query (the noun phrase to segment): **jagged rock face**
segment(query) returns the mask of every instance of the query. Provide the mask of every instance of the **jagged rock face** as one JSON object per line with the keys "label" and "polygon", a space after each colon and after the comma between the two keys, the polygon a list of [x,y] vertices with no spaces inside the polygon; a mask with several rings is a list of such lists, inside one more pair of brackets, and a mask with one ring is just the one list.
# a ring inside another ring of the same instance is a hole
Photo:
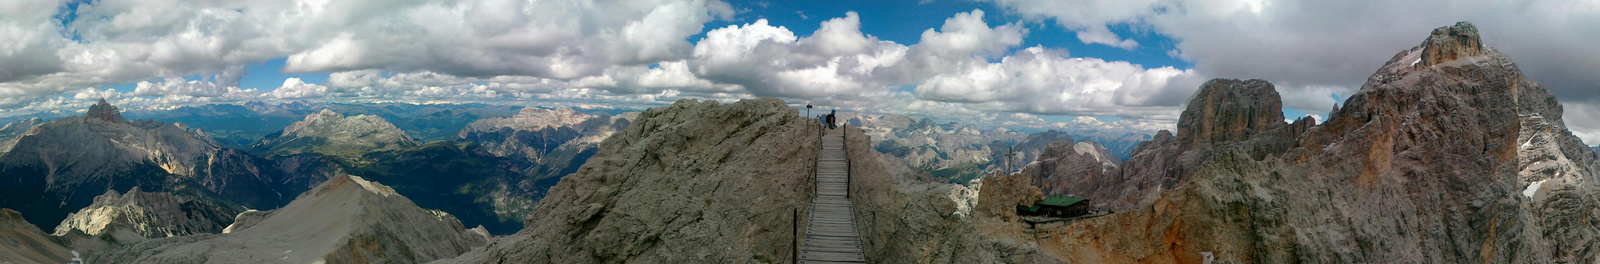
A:
{"label": "jagged rock face", "polygon": [[389,187],[354,176],[341,175],[328,180],[314,189],[303,194],[288,205],[273,211],[257,223],[219,235],[199,235],[150,240],[94,253],[88,260],[93,263],[186,263],[244,261],[278,261],[292,263],[328,262],[333,263],[417,263],[452,257],[484,243],[484,236],[465,229],[454,217],[439,211],[421,209]]}
{"label": "jagged rock face", "polygon": [[169,193],[153,192],[143,192],[137,187],[124,194],[108,191],[95,199],[94,203],[67,217],[60,225],[56,226],[54,236],[64,236],[75,230],[91,236],[110,235],[114,237],[120,242],[132,242],[148,238],[155,238],[219,232],[233,220],[233,216],[238,213],[237,209],[202,200],[175,196]]}
{"label": "jagged rock face", "polygon": [[1472,23],[1463,21],[1449,27],[1443,27],[1435,29],[1422,45],[1422,53],[1419,67],[1430,67],[1438,64],[1463,58],[1483,55],[1485,51],[1476,28]]}
{"label": "jagged rock face", "polygon": [[9,209],[0,208],[0,262],[25,263],[67,263],[73,256],[71,251],[57,242],[38,228],[25,220],[19,212]]}
{"label": "jagged rock face", "polygon": [[38,118],[33,118],[29,119],[8,124],[0,128],[0,155],[4,155],[4,153],[9,152],[12,147],[16,144],[16,140],[23,135],[31,130],[36,125],[43,122]]}
{"label": "jagged rock face", "polygon": [[360,160],[366,153],[400,150],[421,145],[405,133],[380,117],[369,115],[361,115],[350,117],[325,109],[318,113],[307,116],[304,120],[295,123],[284,129],[282,133],[266,138],[251,147],[256,151],[271,156],[285,156],[303,153],[315,153],[352,160]]}
{"label": "jagged rock face", "polygon": [[519,233],[493,241],[485,250],[471,252],[449,262],[476,263],[506,262],[593,263],[641,262],[646,263],[738,263],[753,259],[775,260],[788,257],[792,214],[809,196],[808,179],[817,150],[816,124],[799,117],[796,112],[777,99],[757,99],[725,104],[687,100],[643,112],[628,128],[603,141],[597,154],[576,173],[565,177],[545,196]]}
{"label": "jagged rock face", "polygon": [[1256,135],[1263,134],[1283,126],[1282,100],[1271,84],[1263,80],[1252,80],[1244,81],[1228,79],[1214,79],[1203,84],[1180,117],[1177,134],[1180,143],[1186,148],[1208,143],[1219,142],[1241,141]]}
{"label": "jagged rock face", "polygon": [[522,110],[518,115],[507,118],[492,118],[475,121],[457,134],[457,140],[476,143],[496,156],[515,158],[528,164],[525,173],[538,180],[563,176],[574,172],[597,151],[599,143],[614,133],[627,127],[634,113],[617,116],[583,114],[568,108],[549,110],[530,107]]}
{"label": "jagged rock face", "polygon": [[[0,186],[0,206],[25,212],[30,222],[42,226],[55,226],[67,215],[93,203],[95,197],[109,190],[126,191],[135,187],[153,191],[179,191],[174,194],[196,197],[217,197],[248,207],[269,208],[280,206],[288,198],[278,196],[287,191],[273,179],[278,173],[270,163],[235,150],[221,148],[205,134],[180,124],[168,124],[146,120],[127,122],[113,122],[87,117],[69,117],[36,125],[27,133],[15,140],[16,144],[0,158],[0,171],[7,183]],[[112,107],[101,107],[94,111],[108,111]]]}
{"label": "jagged rock face", "polygon": [[998,175],[983,179],[980,189],[977,207],[978,216],[996,218],[1006,221],[1018,221],[1019,217],[1016,206],[1030,206],[1047,196],[1033,183],[1036,177],[1026,174],[1010,174],[1008,175]]}
{"label": "jagged rock face", "polygon": [[1091,199],[1092,204],[1107,207],[1123,198],[1123,188],[1118,188],[1130,184],[1120,178],[1119,168],[1110,153],[1096,143],[1084,141],[1075,143],[1058,141],[1050,145],[1035,163],[1029,164],[1022,174],[1036,178],[1039,188],[1049,195],[1069,195]]}
{"label": "jagged rock face", "polygon": [[[1590,263],[1600,254],[1600,223],[1591,219],[1597,212],[1596,161],[1560,122],[1561,107],[1544,87],[1524,77],[1505,55],[1485,46],[1477,56],[1469,52],[1421,66],[1417,64],[1440,37],[1437,33],[1428,42],[1394,56],[1323,125],[1312,127],[1296,137],[1293,148],[1261,147],[1283,143],[1286,134],[1266,133],[1236,143],[1184,150],[1179,156],[1180,182],[1151,204],[1134,211],[1080,221],[1044,232],[1063,243],[1068,260],[1079,262],[1119,262],[1159,260],[1198,263],[1204,253],[1224,262],[1263,263],[1307,262],[1508,263]],[[1446,36],[1475,36],[1460,25],[1436,30]]]}
{"label": "jagged rock face", "polygon": [[1104,205],[1113,210],[1120,212],[1146,206],[1158,198],[1161,191],[1175,187],[1179,181],[1180,166],[1177,159],[1182,152],[1176,137],[1167,131],[1163,130],[1157,133],[1152,140],[1140,143],[1131,158],[1120,165],[1117,175],[1112,181],[1119,181],[1123,184],[1101,184],[1100,187],[1118,191],[1120,194],[1096,203]]}
{"label": "jagged rock face", "polygon": [[1044,195],[1036,188],[1032,187],[1030,178],[1020,175],[990,177],[982,179],[972,187],[935,181],[920,180],[925,173],[905,165],[871,149],[872,139],[855,129],[850,129],[846,144],[851,164],[852,181],[856,185],[851,194],[854,206],[858,208],[857,223],[864,238],[863,245],[874,260],[886,263],[1063,263],[1041,250],[1020,224],[1007,221],[1016,219],[1015,204],[1030,204]]}
{"label": "jagged rock face", "polygon": [[[1043,132],[1027,135],[1019,141],[1009,145],[1001,141],[994,141],[989,144],[989,148],[995,151],[990,155],[991,165],[986,167],[992,170],[997,169],[1008,169],[1012,171],[1020,171],[1026,165],[1041,158],[1044,153],[1048,152],[1047,148],[1058,142],[1073,142],[1077,141],[1074,137],[1064,132],[1050,130]],[[1108,158],[1104,160],[1114,163],[1122,162],[1107,150],[1102,153],[1096,149],[1096,154]],[[1013,154],[1009,161],[1005,158],[1009,150]],[[1096,148],[1105,149],[1097,143],[1093,143]],[[1011,162],[1010,166],[1005,166],[1004,162]]]}
{"label": "jagged rock face", "polygon": [[[937,178],[945,179],[955,183],[965,183],[974,178],[996,171],[1019,171],[1027,164],[1035,160],[1052,141],[1077,141],[1077,137],[1069,133],[1053,130],[1029,134],[1000,128],[985,130],[969,125],[961,125],[954,123],[936,124],[928,120],[892,115],[862,115],[854,113],[840,113],[847,124],[864,129],[875,141],[873,146],[875,150],[901,159],[913,167],[929,171]],[[1089,133],[1085,139],[1091,139],[1099,143],[1108,143],[1118,145],[1124,153],[1118,154],[1118,149],[1111,150],[1114,156],[1121,157],[1138,142],[1148,139],[1147,135],[1130,133],[1114,134],[1091,131],[1078,131],[1082,133]],[[1012,154],[1008,159],[1008,150]]]}
{"label": "jagged rock face", "polygon": [[95,120],[116,123],[124,123],[128,122],[121,114],[120,110],[106,102],[103,98],[94,105],[89,108],[85,115],[86,118],[90,120]]}

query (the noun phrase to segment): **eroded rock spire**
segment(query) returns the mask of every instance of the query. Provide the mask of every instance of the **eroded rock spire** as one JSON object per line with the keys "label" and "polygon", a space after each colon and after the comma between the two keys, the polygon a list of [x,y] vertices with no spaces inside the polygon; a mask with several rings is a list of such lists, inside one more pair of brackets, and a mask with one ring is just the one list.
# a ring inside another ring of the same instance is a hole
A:
{"label": "eroded rock spire", "polygon": [[118,123],[123,123],[127,122],[116,107],[110,104],[102,98],[99,102],[89,108],[85,115],[89,119]]}

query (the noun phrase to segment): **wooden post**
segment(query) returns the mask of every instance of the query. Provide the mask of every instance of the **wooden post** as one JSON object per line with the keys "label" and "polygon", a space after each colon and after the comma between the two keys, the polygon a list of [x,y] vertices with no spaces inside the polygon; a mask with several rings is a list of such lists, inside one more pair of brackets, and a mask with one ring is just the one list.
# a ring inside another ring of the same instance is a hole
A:
{"label": "wooden post", "polygon": [[848,199],[852,196],[853,184],[853,179],[850,166],[851,166],[849,155],[848,146],[848,134],[847,123],[841,123],[841,128],[846,128],[841,130],[842,135],[842,139],[841,146],[843,152],[845,153],[846,159],[847,184],[846,197]]}
{"label": "wooden post", "polygon": [[793,247],[791,257],[792,263],[798,264],[798,256],[800,247],[798,239],[798,206],[794,211],[792,215],[792,245]]}

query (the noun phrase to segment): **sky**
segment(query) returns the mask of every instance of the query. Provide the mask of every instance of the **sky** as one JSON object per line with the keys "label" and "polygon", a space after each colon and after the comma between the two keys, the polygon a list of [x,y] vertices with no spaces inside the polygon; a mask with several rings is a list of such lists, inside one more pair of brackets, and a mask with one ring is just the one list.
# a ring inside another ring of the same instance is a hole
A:
{"label": "sky", "polygon": [[1591,145],[1600,142],[1600,55],[1600,1],[1421,0],[1417,1],[1101,0],[719,1],[715,0],[531,1],[495,0],[306,0],[266,1],[104,0],[98,1],[0,0],[0,91],[0,117],[82,109],[102,97],[126,109],[159,109],[198,104],[284,101],[467,103],[633,108],[665,105],[680,99],[732,100],[776,96],[793,104],[879,114],[902,114],[948,121],[1013,128],[1149,132],[1172,128],[1184,104],[1203,81],[1213,78],[1264,79],[1272,82],[1284,99],[1286,117],[1325,116],[1394,54],[1419,44],[1433,28],[1471,20],[1479,29],[1485,43],[1511,56],[1526,74],[1555,93],[1565,106],[1567,127]]}

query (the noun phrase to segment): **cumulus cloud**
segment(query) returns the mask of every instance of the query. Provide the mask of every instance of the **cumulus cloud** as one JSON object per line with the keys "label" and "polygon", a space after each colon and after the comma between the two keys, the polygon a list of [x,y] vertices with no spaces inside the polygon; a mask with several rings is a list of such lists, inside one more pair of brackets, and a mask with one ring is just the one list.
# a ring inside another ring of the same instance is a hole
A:
{"label": "cumulus cloud", "polygon": [[824,21],[820,28],[805,38],[799,38],[785,27],[772,27],[764,18],[748,24],[728,26],[707,32],[706,37],[698,42],[687,65],[696,76],[710,81],[740,86],[751,95],[825,100],[860,101],[886,92],[885,85],[872,75],[875,70],[893,65],[901,60],[908,48],[899,44],[878,39],[860,32],[860,19],[856,13],[850,12],[844,17]]}
{"label": "cumulus cloud", "polygon": [[1012,12],[1017,13],[1030,20],[1050,20],[1063,27],[1076,32],[1080,41],[1086,44],[1100,44],[1127,49],[1137,47],[1137,42],[1117,35],[1109,30],[1108,25],[1132,22],[1157,12],[1157,0],[1069,0],[1065,1],[1055,0],[988,0]]}
{"label": "cumulus cloud", "polygon": [[[1477,0],[1467,1],[1430,0],[1376,3],[1355,1],[1272,1],[1250,0],[1209,1],[1178,0],[1102,1],[990,0],[1007,11],[1032,19],[1052,21],[1077,31],[1086,43],[1098,38],[1083,38],[1100,27],[1118,25],[1147,29],[1151,32],[1170,37],[1177,41],[1173,54],[1193,62],[1196,70],[1211,76],[1231,78],[1258,78],[1280,83],[1294,83],[1287,89],[1305,89],[1297,92],[1312,98],[1327,97],[1327,94],[1311,95],[1312,91],[1329,92],[1328,87],[1358,87],[1380,66],[1396,53],[1419,44],[1431,29],[1464,20],[1475,22],[1486,43],[1510,55],[1532,79],[1544,83],[1565,101],[1600,102],[1600,75],[1592,74],[1600,71],[1600,49],[1589,48],[1594,43],[1600,43],[1600,34],[1583,34],[1575,32],[1600,32],[1600,2],[1560,0],[1508,1]],[[1286,100],[1286,107],[1322,110],[1329,101],[1315,100]]]}
{"label": "cumulus cloud", "polygon": [[655,67],[635,66],[621,66],[607,69],[603,75],[582,78],[570,84],[574,87],[599,88],[613,93],[624,94],[642,94],[659,92],[666,89],[703,93],[727,93],[744,92],[743,87],[739,85],[721,84],[700,78],[690,71],[687,61],[681,60],[661,63]]}
{"label": "cumulus cloud", "polygon": [[281,99],[301,99],[322,98],[328,96],[329,89],[325,86],[314,84],[309,84],[304,82],[298,78],[288,78],[280,87],[268,93],[271,97]]}
{"label": "cumulus cloud", "polygon": [[150,78],[198,75],[224,77],[212,80],[219,88],[235,86],[244,64],[287,57],[285,72],[327,72],[378,69],[399,72],[433,72],[459,76],[488,78],[505,74],[567,80],[596,75],[613,66],[643,65],[687,56],[694,46],[685,39],[701,32],[705,21],[731,18],[735,11],[728,4],[715,0],[552,1],[480,0],[454,1],[240,1],[106,0],[71,4],[47,0],[24,0],[0,2],[0,38],[8,41],[0,50],[0,93],[19,94],[28,99],[0,100],[7,107],[83,87],[133,82]]}
{"label": "cumulus cloud", "polygon": [[[69,97],[0,100],[0,104],[26,105],[25,109],[71,108],[92,97],[106,97],[129,103],[192,103],[292,100],[339,100],[491,102],[530,100],[579,103],[660,104],[687,97],[732,100],[763,95],[863,111],[946,117],[988,124],[1052,127],[1030,114],[1117,115],[1164,119],[1194,86],[1195,72],[1170,68],[1147,69],[1131,63],[1069,57],[1065,50],[1033,48],[1013,52],[1030,32],[1018,22],[989,26],[982,9],[954,14],[939,27],[923,31],[918,42],[910,45],[882,40],[861,32],[861,17],[853,12],[821,22],[818,29],[803,36],[763,19],[711,30],[691,45],[685,38],[699,32],[704,21],[730,16],[732,9],[717,1],[641,1],[637,3],[597,3],[494,1],[377,3],[305,1],[272,3],[233,3],[166,0],[160,5],[142,5],[132,0],[105,0],[77,7],[78,16],[106,18],[69,21],[63,24],[84,39],[53,44],[63,53],[78,54],[66,59],[67,69],[30,78],[62,81],[4,82],[0,94],[41,95],[32,91],[165,76],[159,80],[140,81],[131,93],[89,88]],[[285,72],[330,71],[327,81],[317,85],[294,77],[267,92],[237,87],[243,63],[286,56]],[[173,76],[206,76],[195,81]]]}
{"label": "cumulus cloud", "polygon": [[935,76],[916,86],[915,90],[918,97],[929,100],[980,104],[975,107],[997,110],[1047,114],[1088,115],[1116,115],[1143,118],[1169,118],[1177,107],[1204,80],[1191,70],[1183,70],[1167,67],[1149,69],[1125,62],[1110,62],[1093,58],[1071,58],[1063,51],[1032,47],[1004,58],[1000,62],[966,66],[956,72]]}
{"label": "cumulus cloud", "polygon": [[1600,104],[1566,102],[1568,103],[1563,103],[1564,109],[1563,120],[1576,137],[1577,136],[1587,145],[1591,146],[1600,145]]}
{"label": "cumulus cloud", "polygon": [[[826,20],[809,35],[760,19],[706,31],[705,22],[732,18],[737,11],[718,0],[538,1],[489,0],[345,1],[302,0],[269,1],[105,0],[70,5],[50,0],[0,1],[0,62],[0,115],[74,107],[95,96],[135,104],[228,102],[254,100],[359,100],[493,102],[540,100],[576,104],[605,103],[650,105],[688,97],[722,100],[769,96],[861,111],[947,117],[1028,127],[1169,126],[1180,106],[1207,76],[1266,79],[1277,84],[1287,107],[1314,114],[1331,110],[1335,95],[1347,95],[1392,54],[1421,42],[1428,30],[1460,20],[1475,21],[1487,43],[1511,55],[1533,79],[1544,83],[1570,106],[1568,120],[1594,120],[1599,115],[1573,110],[1600,104],[1600,50],[1588,48],[1600,35],[1573,32],[1600,32],[1600,5],[1584,1],[1416,1],[1379,4],[1313,1],[1066,0],[988,0],[1022,19],[991,26],[983,9],[953,14],[938,27],[923,30],[916,43],[894,43],[862,32],[861,15],[851,12]],[[1083,43],[1136,50],[1158,49],[1195,64],[1193,70],[1073,56],[1059,47],[1020,47],[1031,32],[1023,23],[1049,23],[1071,31]],[[329,80],[319,85],[292,78],[279,87],[237,88],[245,64],[284,57],[286,72],[330,72]],[[1125,33],[1171,37],[1175,43],[1138,43]],[[1044,122],[1035,115],[1070,115],[1090,118],[1068,122]],[[1576,124],[1573,129],[1593,141],[1600,129]],[[107,90],[104,85],[138,82],[132,91]]]}

